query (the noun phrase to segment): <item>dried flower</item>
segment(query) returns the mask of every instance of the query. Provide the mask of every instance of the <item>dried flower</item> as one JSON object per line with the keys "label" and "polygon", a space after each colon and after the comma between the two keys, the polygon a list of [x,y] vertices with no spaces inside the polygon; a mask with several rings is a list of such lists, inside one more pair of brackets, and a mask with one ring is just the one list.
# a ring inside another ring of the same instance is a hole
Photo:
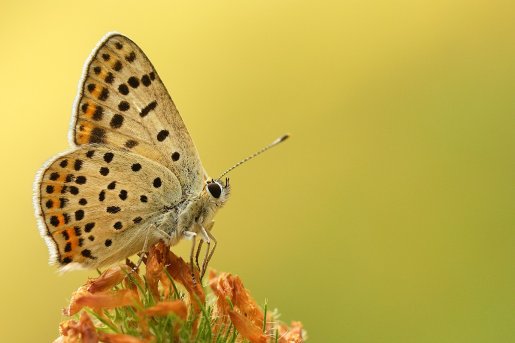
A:
{"label": "dried flower", "polygon": [[152,246],[145,261],[146,269],[142,277],[132,262],[107,269],[96,278],[89,280],[73,294],[68,308],[63,311],[66,315],[77,317],[60,323],[60,337],[54,342],[65,343],[94,343],[98,342],[111,343],[176,342],[240,342],[245,339],[253,343],[281,342],[303,342],[304,333],[300,322],[295,322],[289,327],[267,312],[266,304],[264,312],[251,296],[239,277],[228,273],[216,273],[212,271],[209,276],[209,285],[215,297],[206,297],[205,291],[198,279],[198,271],[194,271],[195,281],[192,277],[190,265],[181,258],[172,253],[162,241]]}
{"label": "dried flower", "polygon": [[144,314],[148,316],[166,316],[172,313],[178,315],[182,320],[186,320],[187,312],[187,307],[182,300],[176,300],[174,301],[163,301],[145,310]]}

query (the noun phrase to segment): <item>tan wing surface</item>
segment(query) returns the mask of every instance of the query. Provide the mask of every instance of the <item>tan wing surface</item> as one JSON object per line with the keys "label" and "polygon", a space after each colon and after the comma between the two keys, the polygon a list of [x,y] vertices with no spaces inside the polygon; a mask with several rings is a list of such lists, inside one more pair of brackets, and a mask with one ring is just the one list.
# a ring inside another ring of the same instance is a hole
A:
{"label": "tan wing surface", "polygon": [[99,44],[86,64],[76,103],[74,120],[72,130],[73,142],[78,145],[98,143],[119,147],[147,157],[165,166],[175,174],[182,186],[183,196],[199,193],[203,186],[204,170],[193,142],[169,94],[150,61],[139,47],[128,38],[119,34],[109,34]]}
{"label": "tan wing surface", "polygon": [[131,152],[95,144],[81,147],[57,158],[44,168],[36,180],[36,204],[42,236],[46,239],[55,263],[59,263],[61,267],[97,267],[117,261],[142,250],[147,234],[156,235],[155,225],[163,215],[166,206],[173,206],[180,201],[182,192],[180,183],[172,172],[160,164]]}

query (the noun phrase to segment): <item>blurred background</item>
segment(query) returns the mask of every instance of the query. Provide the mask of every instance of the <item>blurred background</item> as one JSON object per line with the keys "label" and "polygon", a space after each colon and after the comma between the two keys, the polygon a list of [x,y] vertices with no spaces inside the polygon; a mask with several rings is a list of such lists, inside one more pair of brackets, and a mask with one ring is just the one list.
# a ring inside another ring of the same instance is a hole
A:
{"label": "blurred background", "polygon": [[[107,31],[121,31],[140,45],[152,61],[179,108],[209,173],[214,175],[287,131],[293,136],[287,142],[230,174],[234,192],[228,205],[217,215],[214,231],[220,244],[210,266],[240,275],[257,300],[281,311],[283,321],[302,320],[313,342],[514,342],[514,210],[515,6],[511,1],[400,1],[268,1],[156,1],[20,2],[3,0],[0,6],[0,102],[3,121],[0,126],[2,239],[0,251],[3,264],[1,290],[0,333],[3,342],[49,342],[57,336],[61,313],[74,290],[96,272],[76,272],[60,275],[47,262],[47,248],[38,233],[32,207],[32,183],[36,172],[49,157],[68,148],[67,134],[73,104],[83,64],[97,42]],[[176,250],[188,257],[187,247],[180,245]]]}

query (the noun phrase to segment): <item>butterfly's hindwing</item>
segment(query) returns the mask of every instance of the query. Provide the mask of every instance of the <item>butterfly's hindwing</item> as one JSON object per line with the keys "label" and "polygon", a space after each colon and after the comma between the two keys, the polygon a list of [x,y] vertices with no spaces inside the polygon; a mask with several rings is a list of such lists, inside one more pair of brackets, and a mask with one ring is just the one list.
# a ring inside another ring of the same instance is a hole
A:
{"label": "butterfly's hindwing", "polygon": [[102,41],[92,55],[86,66],[76,103],[73,127],[73,142],[78,145],[93,144],[97,143],[123,148],[151,159],[170,169],[177,177],[182,187],[184,196],[197,193],[202,189],[204,173],[196,148],[170,96],[151,63],[139,47],[129,39],[119,34],[110,34]]}
{"label": "butterfly's hindwing", "polygon": [[[43,227],[42,234],[56,249],[50,252],[61,266],[74,265],[81,267],[94,267],[111,263],[124,258],[141,250],[151,226],[164,214],[165,208],[177,204],[181,199],[181,186],[175,175],[167,168],[149,159],[125,150],[94,144],[83,146],[57,158],[41,173],[36,196],[39,204],[39,220]],[[154,229],[151,234],[157,234]]]}

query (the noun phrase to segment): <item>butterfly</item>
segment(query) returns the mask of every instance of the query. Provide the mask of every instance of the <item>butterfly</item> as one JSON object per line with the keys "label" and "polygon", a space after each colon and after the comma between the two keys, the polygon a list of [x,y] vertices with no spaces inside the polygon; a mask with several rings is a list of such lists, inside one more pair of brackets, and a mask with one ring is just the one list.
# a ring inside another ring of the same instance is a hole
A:
{"label": "butterfly", "polygon": [[194,240],[190,258],[192,266],[197,235],[200,239],[196,255],[196,262],[199,269],[198,257],[203,243],[208,244],[202,268],[203,274],[218,242],[211,232],[215,213],[228,201],[230,193],[229,179],[222,181],[223,176],[240,164],[286,139],[287,134],[225,171],[219,178],[213,179],[206,174],[194,144],[176,107],[155,69],[145,54],[132,40],[118,33],[108,33],[98,44],[86,62],[74,106],[69,136],[72,149],[50,159],[37,174],[34,186],[34,204],[41,235],[48,245],[51,264],[57,264],[62,271],[106,266],[141,252],[161,239],[173,246],[184,238]]}

